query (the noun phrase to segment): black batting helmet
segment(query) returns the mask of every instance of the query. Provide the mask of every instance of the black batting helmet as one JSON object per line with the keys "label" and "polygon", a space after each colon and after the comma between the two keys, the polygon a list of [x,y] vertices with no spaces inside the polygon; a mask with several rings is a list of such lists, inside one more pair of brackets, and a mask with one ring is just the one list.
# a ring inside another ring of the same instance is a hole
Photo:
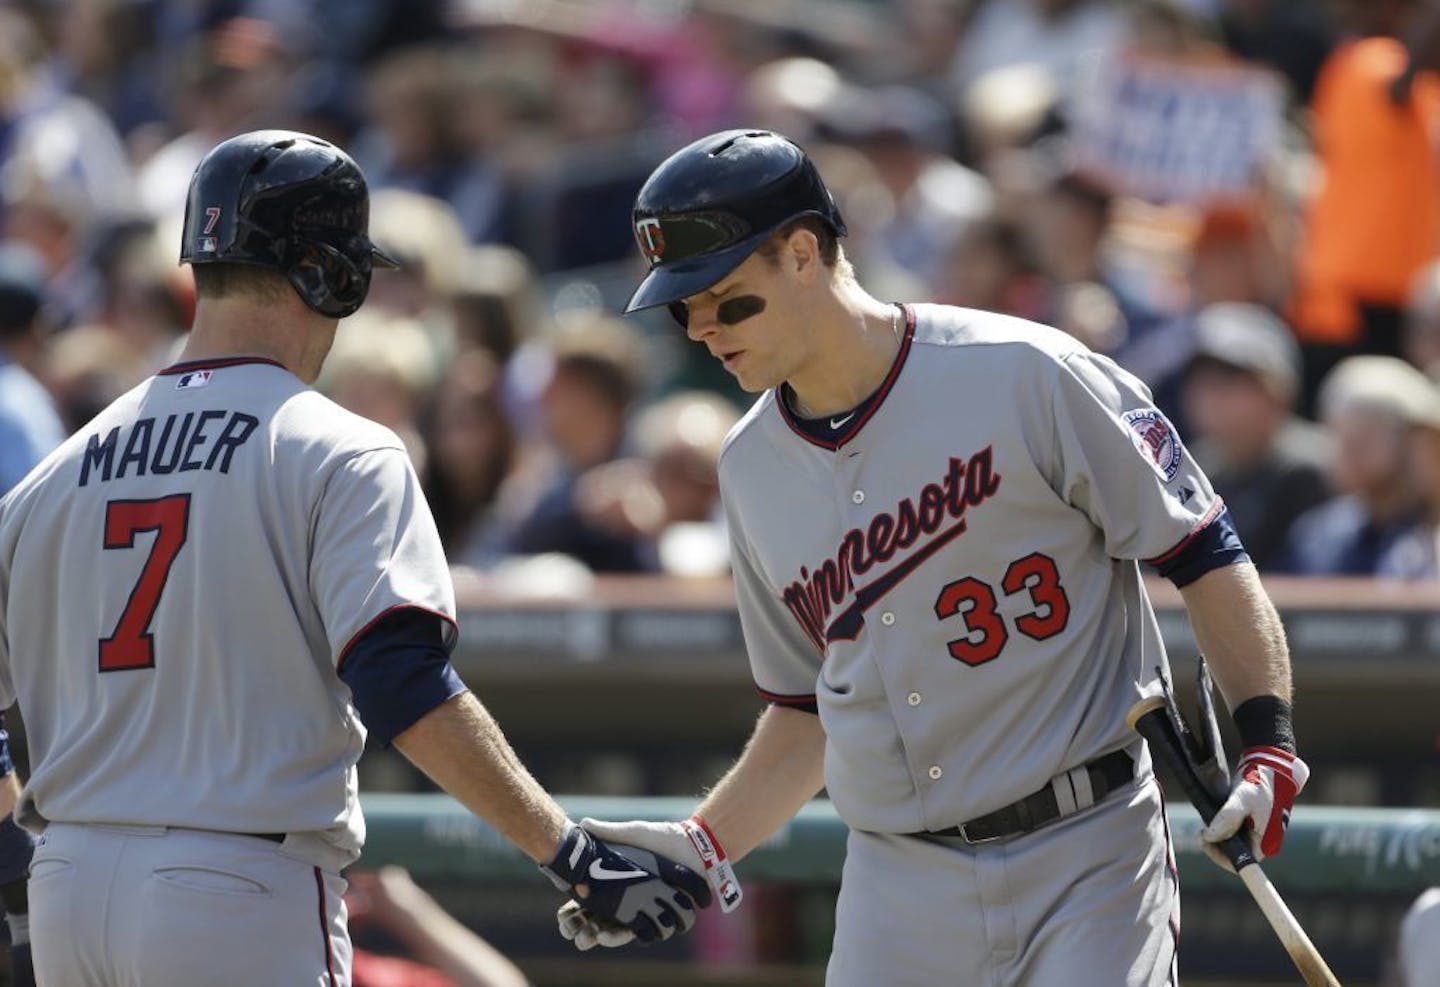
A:
{"label": "black batting helmet", "polygon": [[326,141],[303,133],[266,129],[239,135],[216,146],[203,158],[192,177],[187,200],[180,259],[183,264],[236,263],[266,266],[283,272],[304,302],[314,311],[341,319],[358,309],[368,292],[373,266],[398,267],[398,262],[375,246],[368,238],[369,199],[364,176],[349,155]]}
{"label": "black batting helmet", "polygon": [[846,234],[846,226],[827,187],[805,152],[790,139],[770,131],[730,130],[709,135],[674,153],[654,170],[638,193],[633,212],[633,234],[651,269],[627,303],[626,313],[672,303],[711,287],[742,263],[767,237],[790,220],[812,214],[826,221],[838,237]]}

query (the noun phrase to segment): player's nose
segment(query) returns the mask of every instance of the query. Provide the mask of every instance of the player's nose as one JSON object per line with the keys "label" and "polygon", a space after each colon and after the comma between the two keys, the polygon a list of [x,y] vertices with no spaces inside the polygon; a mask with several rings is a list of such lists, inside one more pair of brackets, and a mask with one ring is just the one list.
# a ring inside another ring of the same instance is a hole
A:
{"label": "player's nose", "polygon": [[715,334],[720,326],[714,308],[691,307],[686,325],[686,334],[693,341],[700,342]]}

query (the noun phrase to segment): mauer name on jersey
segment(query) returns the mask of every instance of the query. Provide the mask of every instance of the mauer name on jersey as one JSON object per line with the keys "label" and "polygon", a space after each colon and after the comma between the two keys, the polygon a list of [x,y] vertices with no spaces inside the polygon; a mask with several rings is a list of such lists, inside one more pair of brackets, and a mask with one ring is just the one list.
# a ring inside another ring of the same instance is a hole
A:
{"label": "mauer name on jersey", "polygon": [[[89,436],[81,467],[79,486],[87,486],[93,469],[101,481],[144,475],[217,469],[227,474],[234,452],[249,439],[259,424],[258,418],[245,413],[212,409],[158,418],[140,418],[125,428],[113,426],[102,440],[98,433]],[[224,418],[223,426],[214,424]]]}
{"label": "mauer name on jersey", "polygon": [[[782,600],[813,643],[823,652],[830,641],[855,639],[863,625],[863,613],[938,550],[966,530],[965,511],[984,502],[1000,488],[1001,476],[994,472],[991,446],[965,459],[950,457],[948,470],[939,483],[926,483],[917,500],[908,497],[900,502],[894,512],[877,512],[865,530],[853,528],[842,538],[837,554],[813,569],[802,565],[798,578],[783,591]],[[928,535],[935,536],[875,580],[856,590],[853,580]],[[853,602],[831,622],[831,612],[854,591]]]}

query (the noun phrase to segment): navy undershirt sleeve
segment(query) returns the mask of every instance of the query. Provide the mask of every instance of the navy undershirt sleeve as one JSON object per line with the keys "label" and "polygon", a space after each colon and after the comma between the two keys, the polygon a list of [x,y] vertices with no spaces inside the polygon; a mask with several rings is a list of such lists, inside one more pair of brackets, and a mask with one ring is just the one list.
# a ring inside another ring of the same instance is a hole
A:
{"label": "navy undershirt sleeve", "polygon": [[1187,543],[1171,557],[1156,567],[1159,574],[1168,579],[1178,588],[1183,588],[1210,571],[1237,563],[1250,561],[1236,530],[1228,507],[1223,509],[1207,526],[1192,535]]}
{"label": "navy undershirt sleeve", "polygon": [[813,714],[818,716],[818,700],[812,697],[807,700],[799,698],[782,701],[775,699],[771,699],[770,704]]}
{"label": "navy undershirt sleeve", "polygon": [[449,662],[446,622],[439,614],[408,606],[385,615],[355,639],[343,657],[339,671],[341,679],[351,688],[353,703],[372,740],[388,748],[394,738],[440,704],[467,689]]}

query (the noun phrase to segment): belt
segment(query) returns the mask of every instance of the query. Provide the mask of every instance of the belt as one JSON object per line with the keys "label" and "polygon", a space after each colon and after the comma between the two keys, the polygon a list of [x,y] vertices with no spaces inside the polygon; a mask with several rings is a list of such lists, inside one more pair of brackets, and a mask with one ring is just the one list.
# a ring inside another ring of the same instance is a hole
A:
{"label": "belt", "polygon": [[[981,844],[1028,833],[1054,820],[1089,807],[1134,778],[1135,763],[1127,752],[1120,750],[1103,756],[1077,769],[1058,775],[1043,788],[1009,805],[954,827],[913,835],[959,837],[971,844]],[[1089,791],[1085,792],[1087,778]]]}
{"label": "belt", "polygon": [[223,831],[180,826],[153,825],[97,822],[98,823],[78,823],[73,825],[92,825],[127,832],[144,833],[150,835],[163,835],[168,832],[195,832],[226,835],[235,835],[261,839],[283,845],[288,837],[288,833],[260,833]]}

